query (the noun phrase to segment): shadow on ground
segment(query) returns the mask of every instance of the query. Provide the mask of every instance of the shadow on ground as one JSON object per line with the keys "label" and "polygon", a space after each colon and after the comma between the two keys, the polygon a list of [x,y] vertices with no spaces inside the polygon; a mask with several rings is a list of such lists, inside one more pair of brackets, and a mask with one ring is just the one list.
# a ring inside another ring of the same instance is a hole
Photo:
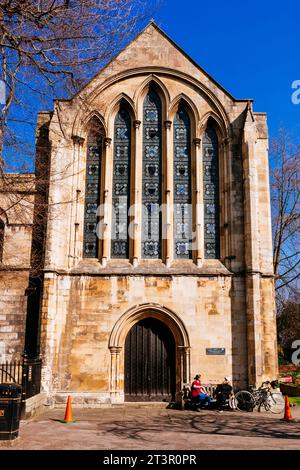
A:
{"label": "shadow on ground", "polygon": [[184,431],[187,436],[197,434],[223,435],[237,437],[295,439],[300,439],[300,428],[299,423],[295,422],[287,422],[264,416],[263,418],[258,420],[257,416],[253,417],[248,413],[240,415],[233,413],[224,414],[208,413],[200,413],[196,415],[192,412],[188,417],[185,412],[180,416],[180,410],[177,415],[166,415],[164,421],[161,417],[148,417],[145,422],[128,420],[116,421],[113,424],[99,425],[99,430],[103,431],[116,437],[127,438],[135,440],[147,440],[142,436],[158,432],[170,432],[175,433]]}

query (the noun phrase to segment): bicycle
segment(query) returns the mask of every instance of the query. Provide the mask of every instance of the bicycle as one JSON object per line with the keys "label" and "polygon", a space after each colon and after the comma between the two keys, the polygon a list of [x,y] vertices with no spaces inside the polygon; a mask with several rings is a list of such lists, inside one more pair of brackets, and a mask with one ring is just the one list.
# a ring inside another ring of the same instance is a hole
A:
{"label": "bicycle", "polygon": [[256,406],[259,412],[262,406],[263,406],[267,412],[269,411],[276,414],[283,412],[285,403],[281,393],[270,391],[273,389],[278,388],[278,381],[265,381],[258,389],[254,387],[251,388],[251,393],[250,391],[242,390],[235,394],[236,404],[238,410],[243,411],[249,412],[253,411]]}

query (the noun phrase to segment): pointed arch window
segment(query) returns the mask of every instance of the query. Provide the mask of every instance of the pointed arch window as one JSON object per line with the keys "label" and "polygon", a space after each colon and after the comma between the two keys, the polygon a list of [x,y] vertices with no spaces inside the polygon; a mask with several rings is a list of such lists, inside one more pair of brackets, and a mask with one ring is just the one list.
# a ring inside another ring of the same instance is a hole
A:
{"label": "pointed arch window", "polygon": [[174,120],[174,132],[173,136],[174,144],[174,252],[175,258],[192,258],[192,214],[191,205],[192,201],[191,186],[191,137],[190,118],[184,106],[180,105]]}
{"label": "pointed arch window", "polygon": [[97,118],[93,118],[90,123],[90,129],[87,140],[86,178],[85,199],[84,224],[84,242],[83,257],[88,258],[97,258],[99,253],[98,252],[99,241],[97,233],[98,215],[99,214],[98,209],[100,202],[100,182],[103,147],[103,130],[100,122]]}
{"label": "pointed arch window", "polygon": [[215,129],[209,124],[204,134],[203,145],[203,177],[204,199],[204,254],[205,258],[216,259],[220,258],[220,244],[219,221],[219,176],[218,141],[217,135]]}
{"label": "pointed arch window", "polygon": [[161,101],[158,95],[154,89],[150,88],[143,105],[143,166],[142,199],[143,206],[142,227],[142,258],[161,258],[161,213],[160,208],[162,200],[161,178],[162,154],[162,110]]}
{"label": "pointed arch window", "polygon": [[114,130],[114,152],[113,175],[112,204],[113,213],[112,214],[112,225],[111,258],[129,258],[129,240],[128,236],[129,218],[128,214],[130,201],[130,170],[131,148],[131,119],[128,111],[122,104],[115,119]]}

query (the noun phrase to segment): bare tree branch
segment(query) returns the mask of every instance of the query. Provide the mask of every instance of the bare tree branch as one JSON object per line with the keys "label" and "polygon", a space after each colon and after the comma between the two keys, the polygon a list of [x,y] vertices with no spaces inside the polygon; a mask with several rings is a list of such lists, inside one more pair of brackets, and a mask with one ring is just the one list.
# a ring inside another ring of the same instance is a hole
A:
{"label": "bare tree branch", "polygon": [[[157,1],[143,0],[3,0],[0,4],[0,80],[3,80],[8,91],[8,96],[0,114],[0,157],[3,157],[3,146],[6,138],[7,120],[12,108],[16,109],[21,82],[24,88],[34,89],[32,82],[37,81],[36,89],[49,98],[55,89],[56,98],[61,93],[70,96],[98,70],[135,34],[141,23],[150,13],[150,7],[155,8]],[[3,160],[0,159],[0,171],[3,171]]]}
{"label": "bare tree branch", "polygon": [[271,167],[270,171],[271,185],[272,216],[273,224],[273,248],[274,270],[276,278],[276,289],[277,291],[283,288],[297,289],[297,283],[300,278],[300,189],[299,180],[300,182],[300,146],[295,145],[292,140],[284,130],[281,130],[276,138],[271,144]]}

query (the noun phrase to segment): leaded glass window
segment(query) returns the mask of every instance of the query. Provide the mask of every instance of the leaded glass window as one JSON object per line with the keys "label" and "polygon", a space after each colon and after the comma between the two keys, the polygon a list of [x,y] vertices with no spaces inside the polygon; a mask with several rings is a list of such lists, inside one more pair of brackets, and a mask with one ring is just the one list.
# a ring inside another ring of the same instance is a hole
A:
{"label": "leaded glass window", "polygon": [[131,119],[129,113],[126,108],[122,107],[115,118],[114,139],[114,152],[113,175],[112,204],[113,208],[112,217],[112,230],[111,253],[111,258],[129,258],[129,250],[128,229],[129,223],[128,216],[130,197],[129,187],[130,185],[130,168],[131,146]]}
{"label": "leaded glass window", "polygon": [[180,106],[174,120],[174,210],[174,258],[192,258],[192,221],[191,198],[191,142],[190,120],[187,112],[183,106]]}
{"label": "leaded glass window", "polygon": [[218,259],[220,255],[219,228],[219,172],[218,149],[218,139],[215,131],[213,127],[209,126],[206,130],[203,141],[203,170],[204,214],[204,250],[205,258]]}
{"label": "leaded glass window", "polygon": [[162,193],[161,186],[161,158],[162,118],[161,101],[157,93],[152,89],[150,89],[144,101],[143,114],[143,184],[142,195],[143,208],[142,229],[142,258],[161,258],[161,216],[160,209]]}
{"label": "leaded glass window", "polygon": [[91,124],[92,128],[87,140],[86,180],[85,199],[84,226],[84,245],[83,256],[87,258],[98,258],[98,237],[96,232],[97,230],[98,217],[97,210],[100,203],[100,179],[102,155],[102,136],[100,132],[99,126],[94,119]]}

